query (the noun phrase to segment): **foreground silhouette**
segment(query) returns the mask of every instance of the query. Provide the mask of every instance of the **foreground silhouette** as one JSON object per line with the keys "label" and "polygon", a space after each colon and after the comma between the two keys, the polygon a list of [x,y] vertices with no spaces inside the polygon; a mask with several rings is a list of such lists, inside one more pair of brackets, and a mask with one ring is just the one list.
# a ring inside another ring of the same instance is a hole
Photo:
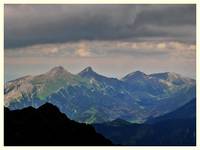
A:
{"label": "foreground silhouette", "polygon": [[78,123],[67,118],[66,115],[61,113],[58,108],[51,104],[47,103],[37,109],[31,107],[25,108],[21,110],[10,111],[8,108],[4,108],[4,145],[7,146],[69,146],[93,146],[91,145],[105,146],[112,145],[112,143],[101,135],[95,132],[95,129],[90,125],[85,124],[81,123]]}

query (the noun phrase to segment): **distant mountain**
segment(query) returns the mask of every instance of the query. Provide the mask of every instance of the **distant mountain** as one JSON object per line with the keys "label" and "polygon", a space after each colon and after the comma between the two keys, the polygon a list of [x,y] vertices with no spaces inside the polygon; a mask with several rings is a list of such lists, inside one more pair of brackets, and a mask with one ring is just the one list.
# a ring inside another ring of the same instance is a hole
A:
{"label": "distant mountain", "polygon": [[[128,88],[131,93],[134,93],[136,98],[139,99],[138,103],[144,107],[151,108],[153,116],[157,116],[161,115],[160,112],[164,112],[163,114],[167,113],[176,109],[182,106],[188,102],[195,97],[196,93],[195,91],[196,89],[196,84],[194,79],[187,78],[175,73],[171,73],[169,72],[152,74],[148,75],[140,71],[136,71],[136,72],[131,73],[122,78],[122,80],[126,83]],[[185,99],[189,99],[186,102]]]}
{"label": "distant mountain", "polygon": [[146,123],[154,123],[154,124],[158,122],[160,122],[164,120],[181,119],[194,119],[195,121],[196,117],[196,99],[194,99],[192,100],[183,106],[174,111],[163,115],[155,118],[152,118],[146,121]]}
{"label": "distant mountain", "polygon": [[82,77],[91,78],[93,78],[97,80],[105,79],[106,77],[103,76],[96,73],[96,71],[95,73],[91,67],[88,67],[86,68],[78,74]]}
{"label": "distant mountain", "polygon": [[145,92],[143,91],[145,91],[154,95],[169,94],[173,94],[171,93],[175,92],[181,88],[182,88],[182,85],[193,85],[195,84],[195,80],[189,78],[183,77],[181,75],[174,73],[167,72],[165,73],[160,73],[148,75],[140,71],[136,71],[136,72],[131,73],[122,78],[122,80],[130,85],[129,87],[134,91],[136,90]]}
{"label": "distant mountain", "polygon": [[104,123],[94,124],[93,125],[98,133],[100,133],[110,140],[115,144],[125,145],[146,146],[154,145],[155,146],[182,146],[186,145],[189,146],[196,145],[196,102],[194,98],[193,100],[186,104],[180,108],[174,111],[159,117],[151,119],[146,122],[142,124],[132,124],[122,120],[109,122]]}
{"label": "distant mountain", "polygon": [[8,108],[4,108],[4,141],[5,146],[71,146],[90,146],[94,145],[99,146],[108,146],[113,144],[101,135],[95,132],[94,128],[90,125],[75,122],[75,121],[68,119],[66,115],[61,113],[58,108],[51,104],[47,103],[37,109],[30,107],[19,110],[10,111]]}
{"label": "distant mountain", "polygon": [[164,94],[166,89],[164,84],[157,79],[157,78],[147,75],[144,73],[140,71],[136,71],[136,72],[131,73],[127,75],[123,78],[121,79],[125,82],[126,82],[129,87],[130,90],[133,91],[139,91],[146,92],[151,94],[156,95]]}
{"label": "distant mountain", "polygon": [[147,77],[149,76],[144,73],[140,71],[136,71],[134,72],[133,72],[129,74],[122,78],[122,80],[126,81],[131,80],[135,80],[138,79],[136,80],[141,79],[149,78]]}
{"label": "distant mountain", "polygon": [[55,105],[70,118],[79,122],[92,123],[108,122],[120,118],[132,122],[144,122],[150,117],[156,117],[175,110],[188,102],[196,96],[196,85],[195,80],[183,77],[180,75],[173,73],[164,73],[148,75],[139,71],[134,72],[127,75],[120,80],[115,78],[111,78],[98,74],[90,67],[88,67],[76,75],[72,74],[60,66],[58,66],[53,68],[49,71],[43,74],[34,76],[27,76],[5,83],[4,90],[4,100],[5,106],[11,110],[20,109],[30,106],[37,108],[47,102]]}
{"label": "distant mountain", "polygon": [[42,100],[43,100],[54,92],[58,90],[62,87],[68,85],[66,84],[74,85],[78,84],[82,82],[78,77],[70,73],[60,66],[59,66],[52,69],[48,72],[47,73],[36,76],[26,76],[6,83],[5,86],[4,92],[5,98],[5,105],[9,105],[10,101],[20,100],[21,99],[26,98],[30,99],[36,97]]}
{"label": "distant mountain", "polygon": [[180,75],[176,73],[164,72],[166,73],[159,73],[149,75],[152,77],[160,78],[158,79],[164,80],[176,85],[181,85],[187,83],[193,83],[196,81],[193,79],[188,78],[184,77],[184,78]]}
{"label": "distant mountain", "polygon": [[115,78],[109,78],[102,75],[98,74],[94,71],[93,70],[91,67],[88,67],[86,68],[77,75],[79,75],[84,78],[86,78],[90,80],[90,83],[95,83],[99,84],[102,88],[111,88],[115,89],[115,88],[123,90],[124,87],[123,82]]}

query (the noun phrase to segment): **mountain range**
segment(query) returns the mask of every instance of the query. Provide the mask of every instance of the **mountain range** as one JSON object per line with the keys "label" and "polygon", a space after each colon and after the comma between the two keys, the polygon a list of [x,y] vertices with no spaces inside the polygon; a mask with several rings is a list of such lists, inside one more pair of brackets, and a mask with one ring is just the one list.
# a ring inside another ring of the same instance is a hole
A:
{"label": "mountain range", "polygon": [[11,110],[21,109],[30,106],[37,108],[47,102],[53,104],[59,108],[61,112],[65,113],[69,118],[79,122],[90,123],[100,123],[114,120],[118,118],[131,122],[144,122],[150,118],[155,118],[176,110],[196,97],[196,80],[188,78],[175,73],[166,72],[164,73],[157,73],[148,75],[140,71],[133,72],[125,76],[121,79],[111,78],[98,74],[90,67],[85,68],[84,70],[77,74],[73,74],[64,69],[62,66],[56,66],[46,73],[34,76],[26,76],[5,83],[4,90],[4,101],[5,107],[7,107]]}

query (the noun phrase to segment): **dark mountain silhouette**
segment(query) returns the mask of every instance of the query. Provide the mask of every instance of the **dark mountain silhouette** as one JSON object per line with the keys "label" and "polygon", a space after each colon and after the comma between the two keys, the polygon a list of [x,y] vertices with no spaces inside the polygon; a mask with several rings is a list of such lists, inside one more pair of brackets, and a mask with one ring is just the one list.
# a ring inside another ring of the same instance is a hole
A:
{"label": "dark mountain silhouette", "polygon": [[58,108],[51,104],[47,103],[37,109],[30,107],[25,108],[21,110],[17,110],[11,111],[7,108],[4,108],[4,142],[5,146],[66,146],[70,145],[75,146],[93,146],[91,145],[108,146],[113,144],[101,135],[95,132],[95,129],[90,125],[75,122],[75,121],[68,119],[66,115],[60,112]]}
{"label": "dark mountain silhouette", "polygon": [[[185,146],[192,146],[196,145],[196,100],[194,99],[180,108],[172,112],[157,118],[153,118],[152,120],[147,121],[147,123],[141,124],[137,124],[125,123],[120,119],[119,121],[113,121],[109,123],[108,122],[100,124],[95,124],[93,125],[98,133],[100,133],[110,140],[115,144],[125,145],[148,146]],[[117,126],[116,123],[117,122]]]}

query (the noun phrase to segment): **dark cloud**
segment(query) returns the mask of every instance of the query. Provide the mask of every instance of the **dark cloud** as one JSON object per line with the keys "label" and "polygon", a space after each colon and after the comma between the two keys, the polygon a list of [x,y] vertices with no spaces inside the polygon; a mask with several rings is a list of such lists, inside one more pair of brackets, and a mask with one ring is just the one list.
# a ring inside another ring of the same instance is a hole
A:
{"label": "dark cloud", "polygon": [[[148,9],[145,11],[143,11],[137,15],[136,23],[138,26],[142,24],[149,24],[162,26],[166,26],[171,25],[169,26],[175,25],[173,26],[180,25],[195,25],[196,23],[196,12],[195,5],[161,5],[155,6],[157,5],[152,5],[150,6],[145,6],[148,7],[152,7],[152,9]],[[160,6],[160,9],[156,9],[156,7],[159,8]],[[145,7],[144,5],[143,7]]]}
{"label": "dark cloud", "polygon": [[196,30],[195,31],[196,21],[196,5],[5,5],[5,48],[13,48],[27,46],[35,44],[48,43],[59,43],[72,41],[87,40],[137,40],[140,38],[147,39],[164,38],[187,42],[195,42]]}

